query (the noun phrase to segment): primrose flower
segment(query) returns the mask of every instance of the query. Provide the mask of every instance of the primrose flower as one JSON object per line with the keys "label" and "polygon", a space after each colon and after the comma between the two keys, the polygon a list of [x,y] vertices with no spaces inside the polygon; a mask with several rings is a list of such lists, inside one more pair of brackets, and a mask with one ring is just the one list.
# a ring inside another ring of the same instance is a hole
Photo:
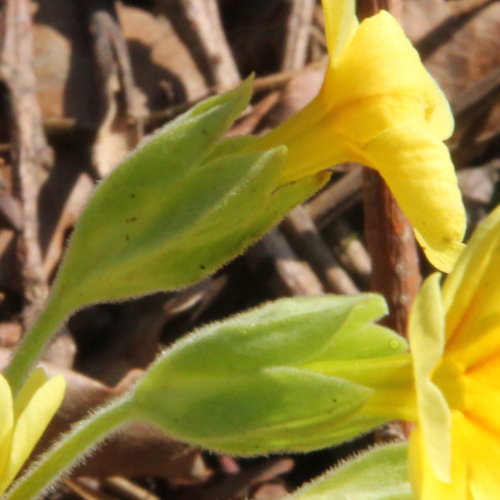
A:
{"label": "primrose flower", "polygon": [[442,141],[452,134],[454,123],[447,100],[422,64],[418,54],[395,19],[388,12],[382,11],[358,24],[354,11],[354,0],[323,0],[323,5],[330,62],[319,94],[302,110],[257,142],[258,147],[264,149],[279,144],[287,145],[288,153],[280,179],[284,184],[347,161],[355,161],[377,170],[385,180],[414,227],[417,238],[432,264],[448,273],[461,250],[465,224],[465,215],[454,169],[448,150]]}
{"label": "primrose flower", "polygon": [[438,274],[430,276],[423,285],[412,310],[409,335],[412,351],[418,403],[418,425],[410,440],[410,474],[420,500],[492,500],[498,497],[500,490],[500,476],[498,472],[500,461],[500,214],[499,206],[481,225],[473,236],[440,291]]}
{"label": "primrose flower", "polygon": [[31,453],[62,401],[66,385],[63,375],[57,375],[48,379],[43,369],[36,369],[30,375],[13,402],[11,389],[4,377],[0,374],[0,495],[7,489]]}

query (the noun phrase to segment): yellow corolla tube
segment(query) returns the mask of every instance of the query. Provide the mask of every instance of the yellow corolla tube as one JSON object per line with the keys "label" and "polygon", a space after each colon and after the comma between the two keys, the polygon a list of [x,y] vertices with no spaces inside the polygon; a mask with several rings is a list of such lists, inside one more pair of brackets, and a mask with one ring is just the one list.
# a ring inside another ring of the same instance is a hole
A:
{"label": "yellow corolla tube", "polygon": [[500,490],[500,476],[497,471],[500,458],[500,206],[480,225],[440,290],[438,275],[433,275],[426,280],[414,304],[410,319],[409,336],[412,352],[418,404],[418,425],[411,438],[410,447],[410,469],[413,483],[419,500],[492,500],[498,497]]}
{"label": "yellow corolla tube", "polygon": [[454,123],[448,102],[439,88],[422,64],[418,54],[395,19],[388,12],[382,11],[358,24],[354,11],[354,0],[323,0],[325,24],[330,60],[321,90],[313,101],[290,119],[257,141],[258,147],[264,149],[283,143],[289,150],[281,178],[281,183],[287,183],[344,162],[355,161],[377,170],[386,181],[398,202],[412,223],[418,240],[432,264],[442,271],[449,271],[463,247],[461,243],[465,228],[465,213],[454,169],[447,147],[441,142],[452,134]]}
{"label": "yellow corolla tube", "polygon": [[31,374],[15,399],[13,400],[10,387],[4,377],[0,374],[0,496],[8,488],[27,459],[60,405],[64,395],[66,384],[63,375],[57,375],[48,379],[43,369],[36,369]]}

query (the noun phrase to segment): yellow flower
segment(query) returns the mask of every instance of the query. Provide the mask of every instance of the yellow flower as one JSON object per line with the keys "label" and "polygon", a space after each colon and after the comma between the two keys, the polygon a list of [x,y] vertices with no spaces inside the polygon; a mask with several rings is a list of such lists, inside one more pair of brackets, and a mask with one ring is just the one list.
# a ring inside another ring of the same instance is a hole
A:
{"label": "yellow flower", "polygon": [[500,494],[500,392],[500,206],[479,226],[440,291],[438,274],[430,276],[424,284],[415,302],[410,319],[409,334],[412,351],[418,403],[418,425],[411,438],[410,449],[410,470],[418,497],[423,500],[495,500]]}
{"label": "yellow flower", "polygon": [[66,385],[64,377],[60,374],[48,379],[43,369],[36,369],[31,374],[13,402],[10,386],[1,374],[0,377],[0,495],[7,489],[27,459],[49,423],[62,401]]}
{"label": "yellow flower", "polygon": [[448,102],[433,79],[424,68],[417,53],[394,18],[389,13],[382,11],[358,24],[354,11],[354,0],[323,0],[326,30],[330,60],[321,91],[311,103],[285,123],[258,140],[258,147],[263,149],[284,143],[289,150],[281,181],[287,183],[343,162],[355,161],[376,169],[383,177],[414,227],[417,238],[429,259],[438,269],[448,272],[462,249],[462,242],[465,226],[465,214],[453,166],[447,149],[442,141],[451,135],[454,125]]}

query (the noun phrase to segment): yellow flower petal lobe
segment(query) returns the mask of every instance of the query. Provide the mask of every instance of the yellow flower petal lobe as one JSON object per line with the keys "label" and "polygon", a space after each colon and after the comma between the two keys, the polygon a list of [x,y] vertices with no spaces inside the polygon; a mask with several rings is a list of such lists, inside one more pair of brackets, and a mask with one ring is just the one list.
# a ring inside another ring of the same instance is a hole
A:
{"label": "yellow flower petal lobe", "polygon": [[355,0],[322,0],[325,24],[325,31],[327,39],[328,51],[333,61],[341,53],[358,27],[358,22],[355,16]]}
{"label": "yellow flower petal lobe", "polygon": [[452,267],[462,249],[461,241],[465,230],[465,213],[453,166],[447,148],[420,122],[408,122],[385,130],[363,147],[363,152],[370,160],[369,165],[378,170],[388,185],[403,210],[413,225],[418,239],[431,263],[442,271],[449,271]]}
{"label": "yellow flower petal lobe", "polygon": [[[496,208],[478,228],[445,282],[442,291],[443,305],[436,308],[440,294],[435,282],[435,294],[430,290],[420,292],[410,319],[410,342],[414,356],[415,375],[420,415],[419,428],[410,450],[412,480],[421,500],[448,498],[459,500],[490,500],[497,497],[500,490],[500,476],[497,471],[500,460],[500,424],[498,418],[500,411],[500,279],[500,208]],[[424,383],[427,372],[427,383],[435,386],[445,396],[451,415],[449,430],[443,429],[441,436],[429,432],[429,420],[436,431],[440,418],[427,412],[422,403],[431,401]],[[432,458],[441,444],[445,448],[446,436],[451,437],[451,467],[450,482],[446,481],[436,468],[436,460]],[[444,350],[441,341],[434,342],[435,320],[437,316],[445,319]],[[436,354],[442,352],[438,366],[432,369]],[[423,285],[423,289],[427,288],[430,277]],[[425,321],[420,320],[426,314]]]}
{"label": "yellow flower petal lobe", "polygon": [[3,471],[7,462],[10,451],[11,437],[14,420],[13,404],[11,391],[10,387],[4,377],[0,374],[0,443],[0,495],[3,491],[2,486]]}
{"label": "yellow flower petal lobe", "polygon": [[350,24],[345,20],[353,15],[353,2],[324,1],[326,27],[333,64],[329,66],[321,91],[313,101],[297,114],[255,143],[254,148],[263,149],[280,144],[286,145],[288,153],[279,181],[285,184],[343,162],[355,161],[378,170],[386,181],[414,227],[416,235],[430,261],[440,270],[449,272],[463,247],[461,243],[465,229],[465,213],[452,162],[442,139],[449,136],[453,129],[453,120],[448,103],[437,85],[422,64],[419,56],[394,18],[388,13],[383,11],[361,23],[346,43],[340,43],[344,49],[332,55],[341,36],[342,27]]}
{"label": "yellow flower petal lobe", "polygon": [[498,348],[498,339],[500,324],[500,309],[499,304],[500,288],[500,205],[488,217],[476,230],[452,272],[447,278],[443,286],[443,300],[446,311],[447,322],[446,333],[449,354],[456,357],[466,366],[472,366],[478,362],[488,353],[493,354]]}
{"label": "yellow flower petal lobe", "polygon": [[[445,482],[439,479],[435,474],[432,466],[425,453],[425,440],[420,429],[418,428],[412,432],[410,439],[409,454],[409,470],[410,480],[413,486],[415,500],[442,500],[446,499],[461,500],[472,500],[467,494],[466,458],[462,453],[459,440],[452,441],[452,463],[451,474],[452,480],[449,482]],[[455,416],[451,416],[453,421]]]}
{"label": "yellow flower petal lobe", "polygon": [[463,452],[468,458],[469,469],[468,472],[468,480],[473,500],[492,500],[498,498],[500,491],[500,475],[498,472],[498,466],[500,462],[500,436],[489,433],[480,423],[468,418],[464,418],[463,428],[462,433],[464,437],[465,444]]}
{"label": "yellow flower petal lobe", "polygon": [[440,275],[436,273],[430,276],[423,284],[416,298],[411,311],[409,326],[409,337],[414,366],[414,373],[418,404],[419,424],[423,438],[423,447],[427,458],[435,474],[441,481],[448,482],[450,478],[450,446],[450,412],[445,397],[436,385],[432,382],[431,377],[439,362],[444,350],[444,324],[439,283]]}
{"label": "yellow flower petal lobe", "polygon": [[56,375],[41,385],[37,384],[42,378],[39,373],[31,377],[31,384],[27,391],[34,390],[28,402],[24,401],[19,406],[20,412],[14,426],[12,437],[12,442],[9,461],[5,468],[0,485],[0,489],[9,485],[27,459],[60,405],[64,395],[66,384],[63,375]]}
{"label": "yellow flower petal lobe", "polygon": [[427,117],[431,130],[442,140],[447,140],[452,136],[455,127],[455,123],[450,104],[443,92],[435,80],[429,75],[435,88],[436,96],[436,102],[432,113]]}
{"label": "yellow flower petal lobe", "polygon": [[462,378],[464,387],[464,413],[474,416],[474,420],[478,425],[482,425],[484,429],[490,433],[491,439],[495,439],[500,442],[500,351],[498,346],[500,333],[498,329],[496,337],[497,350],[494,356],[491,357],[473,369],[468,371]]}
{"label": "yellow flower petal lobe", "polygon": [[14,411],[16,419],[24,410],[37,390],[47,382],[48,378],[45,372],[42,368],[35,368],[29,375],[16,397],[14,403]]}
{"label": "yellow flower petal lobe", "polygon": [[[435,83],[422,64],[420,58],[394,17],[383,10],[376,15],[364,20],[360,25],[349,44],[338,59],[338,63],[330,80],[331,88],[323,90],[329,93],[330,101],[337,107],[344,104],[376,96],[386,96],[399,94],[415,96],[420,100],[423,112],[422,116],[428,121],[433,121],[434,114],[438,113],[440,118],[435,121],[443,127],[442,116],[452,119],[448,114],[449,108],[441,92],[437,92]],[[446,121],[446,129],[441,132],[449,132],[450,122]]]}

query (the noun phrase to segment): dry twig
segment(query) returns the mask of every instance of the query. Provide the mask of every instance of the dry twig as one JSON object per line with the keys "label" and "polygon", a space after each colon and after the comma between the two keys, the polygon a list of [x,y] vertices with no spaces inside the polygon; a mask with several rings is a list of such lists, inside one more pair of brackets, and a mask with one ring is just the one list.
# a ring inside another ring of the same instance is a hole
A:
{"label": "dry twig", "polygon": [[315,0],[292,0],[287,22],[287,34],[281,68],[284,71],[296,70],[301,68],[305,65],[312,21],[315,8]]}
{"label": "dry twig", "polygon": [[[309,296],[320,295],[324,293],[323,286],[307,262],[300,260],[291,247],[284,235],[279,229],[275,229],[268,234],[248,251],[246,255],[253,269],[263,268],[262,274],[267,275],[272,288],[277,296],[289,295],[298,296]],[[274,271],[271,275],[265,272],[270,266]]]}
{"label": "dry twig", "polygon": [[48,286],[42,265],[42,254],[39,241],[39,225],[38,202],[40,190],[46,178],[46,168],[51,164],[51,155],[43,131],[41,117],[36,95],[36,86],[32,62],[32,31],[29,0],[4,0],[4,4],[1,22],[1,36],[0,77],[8,90],[11,116],[12,142],[12,158],[16,175],[16,189],[21,201],[23,213],[22,229],[19,241],[19,251],[22,262],[22,272],[26,301],[25,318],[28,322],[44,301],[48,293]]}
{"label": "dry twig", "polygon": [[157,0],[157,4],[171,20],[179,35],[186,45],[191,48],[191,52],[201,71],[205,76],[208,86],[215,86],[219,88],[232,88],[240,82],[240,76],[225,35],[220,17],[218,5],[216,0]]}
{"label": "dry twig", "polygon": [[304,207],[298,206],[288,214],[283,223],[283,227],[288,237],[291,241],[293,245],[301,249],[302,255],[307,256],[309,262],[318,275],[329,292],[347,294],[354,294],[359,292],[357,287],[350,277],[337,261],[316,228],[307,211]]}
{"label": "dry twig", "polygon": [[127,46],[122,34],[113,0],[86,0],[85,2],[90,30],[93,38],[94,55],[101,94],[101,121],[93,152],[94,160],[94,166],[99,176],[103,177],[111,171],[128,151],[136,146],[142,134],[141,118],[144,114],[142,99],[134,83]]}

